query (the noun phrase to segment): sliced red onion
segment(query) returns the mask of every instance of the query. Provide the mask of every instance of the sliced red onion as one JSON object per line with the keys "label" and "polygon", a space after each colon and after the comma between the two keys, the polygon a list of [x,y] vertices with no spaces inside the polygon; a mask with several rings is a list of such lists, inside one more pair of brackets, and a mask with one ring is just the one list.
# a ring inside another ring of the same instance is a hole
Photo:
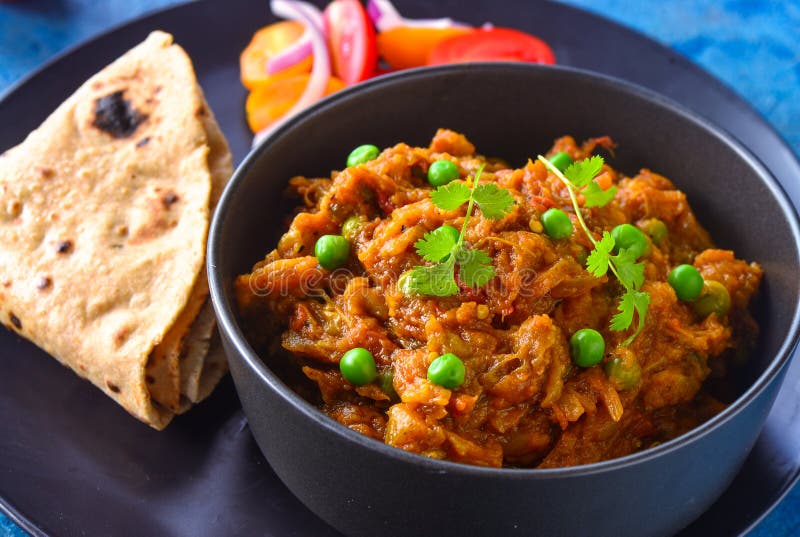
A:
{"label": "sliced red onion", "polygon": [[272,124],[259,131],[254,137],[253,144],[255,146],[286,120],[323,97],[331,76],[331,69],[329,55],[323,29],[323,17],[321,11],[313,5],[303,1],[291,0],[272,0],[270,4],[271,10],[275,15],[302,23],[305,27],[310,36],[314,60],[309,82],[300,98],[284,116]]}
{"label": "sliced red onion", "polygon": [[268,75],[272,75],[299,63],[312,54],[312,41],[310,33],[307,28],[300,38],[291,45],[266,61],[266,71]]}
{"label": "sliced red onion", "polygon": [[456,21],[450,18],[428,19],[410,19],[402,17],[390,0],[369,0],[367,4],[367,12],[373,22],[379,31],[386,31],[393,28],[401,26],[422,28],[443,29],[457,27],[470,27],[468,24]]}

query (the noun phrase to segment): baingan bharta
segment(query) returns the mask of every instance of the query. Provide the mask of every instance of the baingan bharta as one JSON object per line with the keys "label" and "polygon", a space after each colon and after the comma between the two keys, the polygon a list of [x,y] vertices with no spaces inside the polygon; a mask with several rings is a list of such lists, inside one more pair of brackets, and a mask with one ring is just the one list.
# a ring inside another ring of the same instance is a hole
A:
{"label": "baingan bharta", "polygon": [[366,145],[352,154],[352,165],[325,178],[292,177],[289,190],[302,202],[277,247],[234,283],[246,335],[273,369],[331,418],[356,431],[396,447],[430,457],[477,465],[550,468],[586,464],[632,454],[684,433],[725,408],[704,386],[708,377],[725,377],[752,345],[758,328],[747,308],[763,277],[760,266],[737,259],[731,251],[716,249],[682,193],[666,178],[646,168],[629,178],[591,155],[615,146],[609,137],[593,138],[579,145],[568,135],[557,140],[548,155],[514,170],[501,160],[482,157],[462,134],[440,129],[428,148],[398,144],[379,153]]}

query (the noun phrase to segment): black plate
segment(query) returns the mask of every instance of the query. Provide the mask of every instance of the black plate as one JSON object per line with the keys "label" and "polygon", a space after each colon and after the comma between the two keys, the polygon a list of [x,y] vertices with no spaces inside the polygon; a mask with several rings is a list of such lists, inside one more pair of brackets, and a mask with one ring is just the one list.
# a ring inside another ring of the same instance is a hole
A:
{"label": "black plate", "polygon": [[[5,426],[0,441],[0,508],[32,535],[259,535],[324,537],[337,534],[307,510],[287,491],[264,461],[251,436],[230,381],[226,380],[210,400],[176,421],[164,432],[158,433],[128,417],[122,409],[39,350],[6,330],[0,330],[0,419]],[[417,17],[463,12],[473,23],[492,22],[537,33],[553,45],[560,63],[591,69],[628,79],[666,94],[729,130],[765,162],[795,200],[800,199],[800,166],[790,150],[764,120],[731,91],[673,51],[620,26],[577,9],[543,1],[473,2],[468,11],[457,1],[431,3],[415,0],[401,3],[404,14]],[[265,4],[248,0],[198,2],[172,8],[124,26],[67,53],[8,93],[0,103],[0,151],[16,144],[85,79],[157,28],[172,32],[194,60],[199,79],[239,162],[248,150],[250,137],[243,118],[244,91],[238,84],[238,55],[255,29],[267,22]],[[800,413],[797,392],[800,381],[800,362],[791,367],[781,394],[754,449],[738,477],[721,499],[681,535],[733,535],[752,528],[791,487],[800,472]],[[570,32],[559,32],[569,24]]]}

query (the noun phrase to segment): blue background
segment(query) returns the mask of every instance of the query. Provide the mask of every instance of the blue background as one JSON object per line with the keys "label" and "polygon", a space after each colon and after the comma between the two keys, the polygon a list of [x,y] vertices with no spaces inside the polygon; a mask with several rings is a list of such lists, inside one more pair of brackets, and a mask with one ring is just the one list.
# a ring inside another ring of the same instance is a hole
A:
{"label": "blue background", "polygon": [[[561,0],[566,3],[588,9],[639,31],[677,50],[725,82],[755,107],[782,134],[796,154],[800,154],[800,0]],[[112,26],[158,8],[179,3],[179,0],[26,0],[0,1],[0,94],[58,52]],[[752,533],[753,537],[800,535],[800,487],[796,487]],[[26,534],[0,513],[0,537],[20,537]],[[266,14],[268,4],[267,0],[253,0],[263,2]]]}

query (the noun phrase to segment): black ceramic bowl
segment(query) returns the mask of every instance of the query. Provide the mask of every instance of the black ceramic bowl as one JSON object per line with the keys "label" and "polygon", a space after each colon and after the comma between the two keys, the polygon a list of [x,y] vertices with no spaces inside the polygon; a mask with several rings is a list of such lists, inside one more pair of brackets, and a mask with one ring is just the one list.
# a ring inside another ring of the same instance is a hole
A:
{"label": "black ceramic bowl", "polygon": [[[208,257],[211,292],[235,384],[255,438],[280,479],[315,513],[346,534],[367,536],[480,535],[669,535],[699,516],[726,488],[749,452],[778,391],[798,337],[800,269],[797,218],[783,191],[760,163],[731,138],[665,98],[623,82],[577,70],[517,64],[481,64],[409,71],[375,80],[337,94],[286,123],[247,158],[226,190],[211,226]],[[288,208],[280,195],[292,175],[318,176],[340,167],[351,148],[367,142],[383,147],[402,141],[425,146],[439,126],[465,133],[482,154],[502,157],[515,166],[548,149],[555,138],[568,133],[579,139],[608,133],[619,145],[613,166],[630,174],[645,166],[671,177],[685,194],[719,246],[734,249],[739,257],[760,262],[766,274],[756,312],[762,333],[735,400],[726,410],[686,435],[649,450],[603,463],[560,469],[489,469],[429,459],[384,445],[337,424],[293,392],[260,360],[239,329],[231,282],[276,245]]]}

